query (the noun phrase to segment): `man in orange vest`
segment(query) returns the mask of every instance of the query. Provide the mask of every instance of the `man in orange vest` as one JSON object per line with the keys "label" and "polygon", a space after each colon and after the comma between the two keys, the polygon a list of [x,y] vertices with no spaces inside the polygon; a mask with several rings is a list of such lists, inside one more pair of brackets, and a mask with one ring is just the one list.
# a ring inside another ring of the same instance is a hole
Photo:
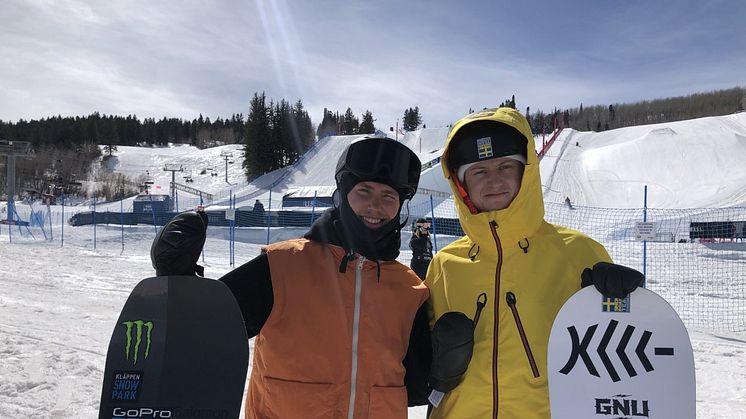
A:
{"label": "man in orange vest", "polygon": [[[351,143],[339,159],[335,173],[336,184],[335,207],[326,211],[302,238],[273,244],[264,248],[259,256],[220,278],[232,291],[241,308],[249,337],[255,337],[253,365],[246,398],[246,418],[407,418],[407,405],[426,404],[429,390],[425,384],[430,365],[431,346],[425,302],[430,293],[412,270],[396,261],[400,249],[401,231],[407,222],[400,222],[399,214],[403,203],[415,195],[420,173],[420,162],[412,150],[389,138],[362,138]],[[159,275],[167,274],[177,269],[167,257],[172,243],[153,243],[153,263]]]}

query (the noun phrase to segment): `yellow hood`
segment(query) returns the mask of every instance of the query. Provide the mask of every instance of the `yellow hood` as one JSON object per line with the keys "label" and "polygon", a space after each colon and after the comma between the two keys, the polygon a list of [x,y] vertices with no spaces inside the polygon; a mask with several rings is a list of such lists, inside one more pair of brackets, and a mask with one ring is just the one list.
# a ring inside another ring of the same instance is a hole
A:
{"label": "yellow hood", "polygon": [[[463,230],[470,240],[477,243],[483,251],[494,251],[494,242],[489,229],[484,227],[491,221],[495,221],[500,229],[501,236],[506,238],[510,242],[516,242],[524,237],[528,237],[534,234],[542,224],[544,216],[544,205],[541,187],[539,164],[536,154],[534,140],[531,130],[525,117],[516,110],[511,108],[502,107],[484,110],[467,115],[455,123],[449,133],[441,160],[442,170],[450,185],[453,192],[459,218]],[[481,120],[494,121],[503,123],[513,127],[525,136],[527,141],[527,160],[520,190],[518,194],[509,207],[501,210],[472,214],[460,195],[451,175],[451,169],[448,165],[448,153],[451,140],[459,130],[469,123]]]}

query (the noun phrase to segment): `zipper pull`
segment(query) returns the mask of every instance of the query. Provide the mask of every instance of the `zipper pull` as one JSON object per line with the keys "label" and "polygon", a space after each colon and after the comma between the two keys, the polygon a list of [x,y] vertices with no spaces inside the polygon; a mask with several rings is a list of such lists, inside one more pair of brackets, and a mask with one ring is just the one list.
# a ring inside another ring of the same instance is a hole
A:
{"label": "zipper pull", "polygon": [[515,306],[517,302],[517,300],[514,293],[509,291],[509,292],[506,293],[506,301],[509,306]]}
{"label": "zipper pull", "polygon": [[538,378],[540,375],[538,367],[530,346],[528,339],[516,307],[517,299],[514,293],[509,290],[506,294],[506,301],[513,315],[526,355],[533,374],[534,378]]}
{"label": "zipper pull", "polygon": [[485,293],[481,293],[478,297],[476,302],[476,306],[477,306],[473,321],[474,326],[475,328],[480,318],[482,310],[483,310],[486,305],[487,301],[487,294]]}

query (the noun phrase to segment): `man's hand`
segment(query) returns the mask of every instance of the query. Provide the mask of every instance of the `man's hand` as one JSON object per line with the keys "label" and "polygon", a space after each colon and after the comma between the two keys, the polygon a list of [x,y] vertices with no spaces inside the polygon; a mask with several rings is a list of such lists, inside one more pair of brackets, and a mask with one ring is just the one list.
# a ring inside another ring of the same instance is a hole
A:
{"label": "man's hand", "polygon": [[444,314],[436,321],[432,331],[433,357],[429,380],[429,385],[434,389],[443,393],[447,393],[458,385],[467,369],[473,353],[474,337],[474,324],[466,315],[460,312],[449,312]]}
{"label": "man's hand", "polygon": [[587,268],[582,272],[581,279],[581,286],[584,287],[593,284],[599,292],[606,296],[618,298],[624,298],[642,284],[644,280],[643,274],[633,269],[624,266],[606,262],[598,262],[591,268]]}
{"label": "man's hand", "polygon": [[151,260],[157,276],[181,275],[192,276],[196,274],[200,276],[204,275],[204,268],[197,263],[206,239],[207,217],[204,212],[185,212],[177,215],[158,233],[151,246]]}

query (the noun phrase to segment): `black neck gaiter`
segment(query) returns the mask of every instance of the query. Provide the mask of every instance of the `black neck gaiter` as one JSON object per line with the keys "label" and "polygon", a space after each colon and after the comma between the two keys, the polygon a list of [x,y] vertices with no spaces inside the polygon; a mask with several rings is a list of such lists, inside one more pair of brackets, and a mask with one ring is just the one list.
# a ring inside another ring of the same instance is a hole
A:
{"label": "black neck gaiter", "polygon": [[346,244],[350,247],[347,251],[361,254],[367,258],[373,260],[383,260],[388,261],[396,259],[399,253],[401,239],[399,217],[397,216],[379,228],[373,229],[367,227],[354,212],[348,203],[346,197],[341,199],[339,210],[341,224]]}

